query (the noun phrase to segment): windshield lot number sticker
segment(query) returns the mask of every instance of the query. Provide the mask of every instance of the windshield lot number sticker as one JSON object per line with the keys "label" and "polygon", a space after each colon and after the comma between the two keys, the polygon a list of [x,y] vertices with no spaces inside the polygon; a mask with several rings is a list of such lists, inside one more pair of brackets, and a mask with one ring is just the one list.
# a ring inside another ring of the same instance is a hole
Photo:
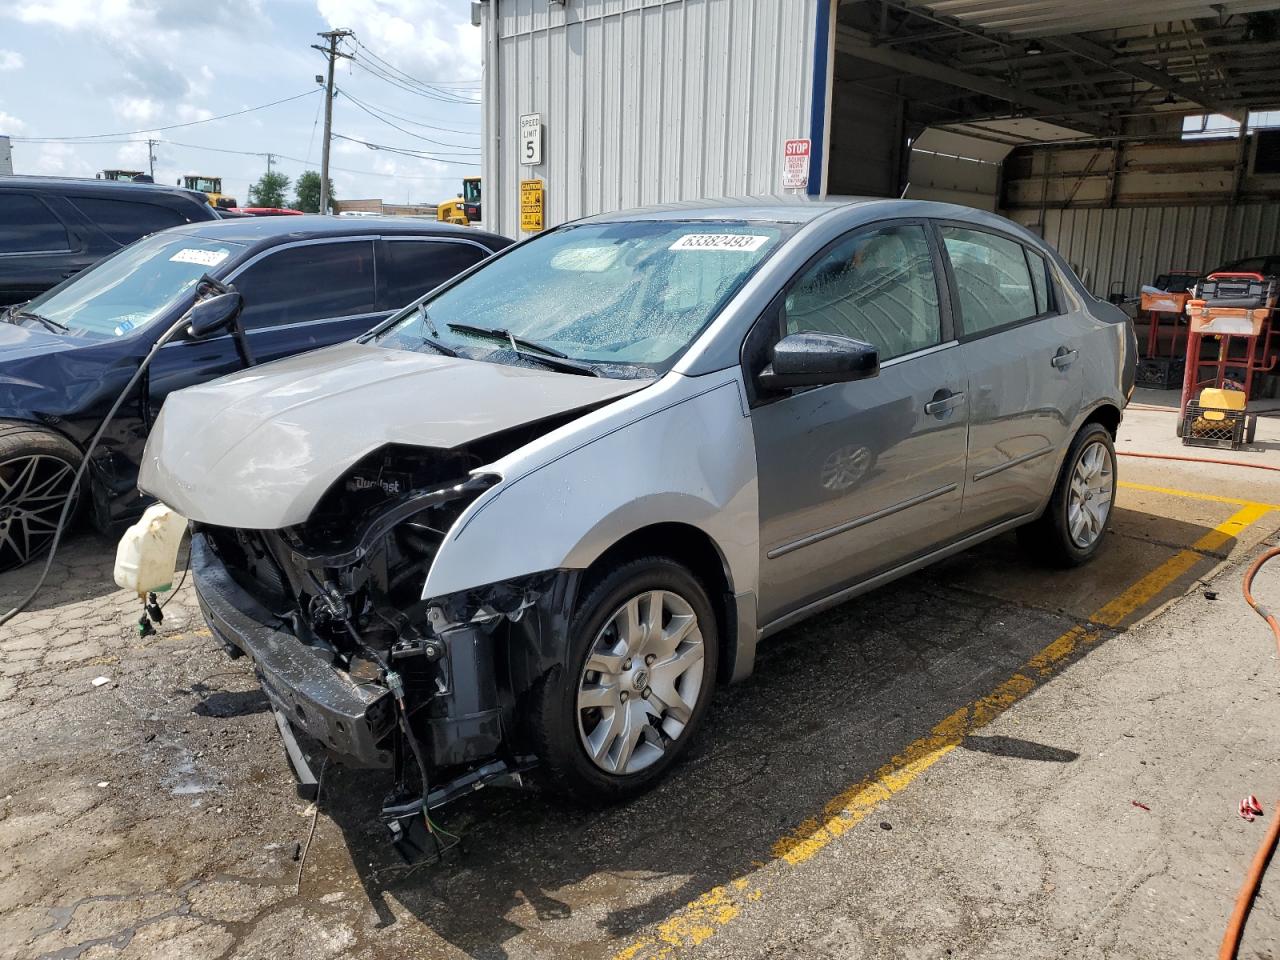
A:
{"label": "windshield lot number sticker", "polygon": [[205,266],[212,267],[217,265],[227,258],[229,252],[225,250],[205,250],[190,248],[183,248],[169,258],[170,262],[189,263]]}
{"label": "windshield lot number sticker", "polygon": [[735,234],[726,235],[708,234],[692,234],[682,236],[667,249],[675,251],[715,251],[720,252],[731,251],[755,252],[769,239],[767,236]]}

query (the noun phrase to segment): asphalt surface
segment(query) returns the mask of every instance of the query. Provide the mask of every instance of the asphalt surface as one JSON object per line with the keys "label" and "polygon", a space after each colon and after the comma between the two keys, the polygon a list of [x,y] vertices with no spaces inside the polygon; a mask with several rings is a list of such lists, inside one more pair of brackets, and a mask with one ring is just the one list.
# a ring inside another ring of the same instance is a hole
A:
{"label": "asphalt surface", "polygon": [[[1006,537],[798,626],[763,645],[754,678],[719,692],[693,752],[663,785],[634,802],[600,811],[571,808],[535,792],[482,791],[453,806],[440,819],[463,840],[436,865],[406,868],[385,845],[376,815],[385,779],[329,762],[318,807],[297,799],[269,711],[245,661],[228,661],[201,627],[189,586],[176,593],[159,636],[137,637],[135,602],[110,584],[113,543],[84,532],[72,541],[35,609],[0,632],[0,959],[31,958],[620,957],[1201,957],[1213,954],[1244,869],[1280,798],[1277,653],[1239,596],[1240,567],[1280,525],[1280,492],[1264,471],[1123,459],[1120,497],[1103,554],[1082,570],[1050,572],[1029,566]],[[1272,878],[1253,912],[1243,957],[1272,957],[1280,940],[1279,881]],[[1167,415],[1131,411],[1117,447],[1205,455],[1166,441]],[[1280,424],[1264,421],[1256,461],[1280,457]],[[1255,792],[1268,815],[1252,824],[1235,815],[1239,798]],[[20,594],[33,572],[0,577],[0,601]],[[1260,577],[1257,592],[1280,604],[1280,568]]]}

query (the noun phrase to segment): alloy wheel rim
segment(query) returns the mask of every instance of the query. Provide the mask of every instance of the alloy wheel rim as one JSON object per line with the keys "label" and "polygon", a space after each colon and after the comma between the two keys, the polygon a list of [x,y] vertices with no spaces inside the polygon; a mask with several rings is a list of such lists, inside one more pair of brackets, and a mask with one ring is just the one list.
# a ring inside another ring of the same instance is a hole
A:
{"label": "alloy wheel rim", "polygon": [[604,772],[619,775],[635,774],[657,762],[685,732],[700,695],[704,678],[704,643],[695,611],[682,596],[667,590],[651,590],[631,598],[614,612],[592,641],[577,691],[576,710],[581,743],[591,761]]}
{"label": "alloy wheel rim", "polygon": [[1093,545],[1103,533],[1112,503],[1114,472],[1110,453],[1102,441],[1093,441],[1081,451],[1071,475],[1067,514],[1069,535],[1077,548],[1087,548]]}
{"label": "alloy wheel rim", "polygon": [[0,463],[0,570],[23,565],[49,545],[55,533],[64,502],[73,485],[75,467],[63,458],[42,454],[14,457]]}

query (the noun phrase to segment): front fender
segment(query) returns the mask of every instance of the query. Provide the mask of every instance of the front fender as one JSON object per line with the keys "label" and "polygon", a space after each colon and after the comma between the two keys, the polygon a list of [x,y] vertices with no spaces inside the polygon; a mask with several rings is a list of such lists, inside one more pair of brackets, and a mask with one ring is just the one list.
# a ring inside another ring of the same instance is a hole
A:
{"label": "front fender", "polygon": [[703,530],[719,548],[735,592],[755,591],[759,564],[758,507],[754,445],[737,370],[695,377],[670,374],[663,384],[632,403],[621,402],[559,432],[555,442],[532,453],[522,450],[484,469],[507,478],[472,504],[459,518],[437,554],[422,590],[424,599],[550,569],[584,569],[620,538],[655,523],[680,522]]}

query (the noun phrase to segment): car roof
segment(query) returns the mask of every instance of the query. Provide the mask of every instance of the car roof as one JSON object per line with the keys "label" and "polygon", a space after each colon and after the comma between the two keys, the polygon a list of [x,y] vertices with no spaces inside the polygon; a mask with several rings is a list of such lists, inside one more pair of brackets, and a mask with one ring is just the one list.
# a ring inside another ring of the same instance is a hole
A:
{"label": "car roof", "polygon": [[250,216],[199,222],[171,228],[166,233],[185,233],[209,239],[222,240],[256,246],[270,246],[285,242],[328,237],[382,235],[411,235],[474,240],[495,248],[507,245],[510,241],[498,235],[471,228],[442,223],[433,220],[405,217],[347,218],[314,214],[297,216]]}
{"label": "car roof", "polygon": [[853,197],[812,197],[805,195],[766,195],[764,196],[719,198],[683,201],[636,208],[591,216],[575,222],[582,223],[602,223],[647,220],[750,220],[789,223],[806,223],[835,209],[865,203],[876,202],[877,198]]}
{"label": "car roof", "polygon": [[65,193],[73,191],[79,194],[116,194],[126,192],[160,194],[187,199],[207,206],[207,197],[204,193],[180,187],[161,184],[127,181],[116,181],[90,178],[57,177],[22,175],[0,176],[0,189],[29,190],[40,192]]}

